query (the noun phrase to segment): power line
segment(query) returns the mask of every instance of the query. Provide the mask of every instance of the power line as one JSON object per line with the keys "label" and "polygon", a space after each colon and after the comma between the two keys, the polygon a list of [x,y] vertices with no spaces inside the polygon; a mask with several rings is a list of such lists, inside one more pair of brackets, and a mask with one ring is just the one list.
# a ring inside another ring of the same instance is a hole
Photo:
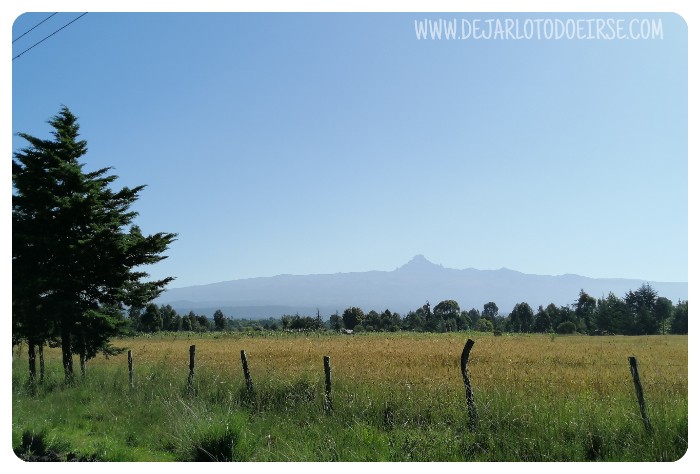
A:
{"label": "power line", "polygon": [[33,30],[52,17],[58,13],[56,12],[53,13],[46,18],[30,29],[25,32],[14,40],[13,39],[12,44],[13,44],[18,40]]}
{"label": "power line", "polygon": [[65,25],[60,28],[44,38],[30,47],[20,53],[16,56],[12,58],[13,61],[18,58],[22,55],[41,43],[47,39],[68,26],[84,16],[89,12],[85,12]]}

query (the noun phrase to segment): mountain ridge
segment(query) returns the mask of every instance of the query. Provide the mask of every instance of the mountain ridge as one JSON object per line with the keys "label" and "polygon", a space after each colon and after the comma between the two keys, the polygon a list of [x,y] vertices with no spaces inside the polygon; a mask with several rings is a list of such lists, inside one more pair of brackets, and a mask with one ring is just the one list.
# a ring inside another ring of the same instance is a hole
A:
{"label": "mountain ridge", "polygon": [[167,290],[156,300],[156,304],[170,304],[179,312],[193,311],[210,315],[217,309],[221,309],[228,317],[241,318],[278,317],[284,314],[316,314],[317,309],[326,318],[336,311],[341,313],[346,307],[357,306],[366,311],[388,309],[404,314],[421,306],[428,300],[433,304],[446,299],[456,300],[462,309],[481,309],[486,302],[493,301],[498,305],[500,313],[507,314],[516,303],[527,302],[533,309],[553,303],[557,305],[573,304],[582,289],[595,298],[603,297],[612,292],[620,297],[648,282],[659,294],[673,300],[688,300],[688,282],[654,282],[638,279],[608,278],[591,278],[575,274],[551,275],[528,274],[506,268],[496,270],[460,269],[446,268],[430,261],[422,255],[416,255],[410,261],[394,270],[302,275],[281,274],[269,277],[256,277],[177,288]]}

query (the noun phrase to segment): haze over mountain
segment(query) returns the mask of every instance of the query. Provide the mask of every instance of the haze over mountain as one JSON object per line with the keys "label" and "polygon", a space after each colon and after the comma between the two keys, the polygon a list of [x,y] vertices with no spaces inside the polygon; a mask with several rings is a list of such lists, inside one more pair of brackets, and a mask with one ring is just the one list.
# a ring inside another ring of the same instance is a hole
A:
{"label": "haze over mountain", "polygon": [[155,302],[159,304],[169,304],[182,314],[190,311],[211,316],[216,309],[221,309],[227,317],[240,318],[280,317],[285,314],[315,315],[317,308],[324,319],[351,306],[360,307],[366,312],[374,309],[380,312],[386,309],[403,314],[420,307],[427,301],[434,305],[445,299],[455,299],[463,310],[474,308],[482,310],[484,304],[491,301],[497,304],[500,314],[508,314],[517,303],[526,302],[535,310],[552,302],[558,306],[575,303],[581,289],[597,299],[611,292],[620,297],[630,290],[635,290],[645,283],[649,283],[658,293],[674,302],[688,299],[688,282],[654,282],[630,279],[597,279],[571,274],[555,276],[526,274],[504,268],[498,270],[452,269],[431,262],[421,255],[417,255],[406,264],[394,270],[311,275],[284,275],[236,280],[167,290]]}

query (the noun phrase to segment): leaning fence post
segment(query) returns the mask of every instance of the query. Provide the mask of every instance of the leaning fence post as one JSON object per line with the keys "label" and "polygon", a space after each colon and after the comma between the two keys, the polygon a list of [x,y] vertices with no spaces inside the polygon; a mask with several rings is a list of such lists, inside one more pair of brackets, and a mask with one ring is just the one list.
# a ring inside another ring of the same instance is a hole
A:
{"label": "leaning fence post", "polygon": [[471,349],[474,344],[474,340],[468,339],[462,352],[461,359],[461,370],[466,392],[466,397],[469,416],[469,423],[470,429],[475,430],[477,423],[477,414],[474,402],[474,398],[469,377],[468,366],[467,368],[469,354]]}
{"label": "leaning fence post", "polygon": [[132,352],[130,349],[128,352],[128,361],[129,379],[129,383],[131,388],[133,388],[134,384],[133,379],[133,363]]}
{"label": "leaning fence post", "polygon": [[634,383],[637,397],[640,408],[641,414],[646,430],[650,432],[652,431],[651,423],[650,422],[647,411],[643,394],[643,391],[641,383],[637,366],[637,361],[635,357],[632,356],[628,358],[630,366],[630,368]]}
{"label": "leaning fence post", "polygon": [[195,345],[191,345],[189,349],[189,365],[188,386],[188,390],[191,395],[194,391],[193,383],[194,381],[195,354]]}
{"label": "leaning fence post", "polygon": [[331,389],[331,379],[330,356],[324,356],[323,361],[324,361],[325,383],[324,411],[328,412],[332,410]]}
{"label": "leaning fence post", "polygon": [[253,389],[253,385],[251,377],[249,372],[247,358],[245,351],[241,349],[241,358],[244,375],[246,383],[246,389],[248,393],[252,393]]}

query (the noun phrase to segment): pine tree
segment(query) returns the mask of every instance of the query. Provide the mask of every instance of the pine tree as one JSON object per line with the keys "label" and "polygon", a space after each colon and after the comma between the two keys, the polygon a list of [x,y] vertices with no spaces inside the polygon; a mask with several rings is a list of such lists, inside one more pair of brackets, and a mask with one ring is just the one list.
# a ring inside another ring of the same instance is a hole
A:
{"label": "pine tree", "polygon": [[103,168],[93,172],[85,172],[79,159],[87,153],[87,142],[78,139],[79,126],[76,118],[66,106],[48,122],[53,128],[53,140],[43,140],[24,133],[17,134],[28,142],[29,146],[14,153],[13,164],[13,323],[14,337],[41,342],[50,338],[60,339],[66,382],[73,380],[72,355],[78,353],[82,364],[100,352],[109,354],[115,351],[108,341],[119,333],[125,321],[121,310],[123,306],[143,306],[156,297],[173,278],[150,281],[142,281],[149,276],[141,268],[167,258],[161,255],[175,238],[175,234],[165,233],[144,236],[133,221],[137,213],[129,210],[144,186],[113,191],[111,187],[118,176],[107,174],[111,168]]}
{"label": "pine tree", "polygon": [[214,313],[213,317],[214,321],[214,325],[216,330],[220,331],[225,329],[226,322],[225,317],[223,313],[220,309],[217,309]]}
{"label": "pine tree", "polygon": [[550,332],[552,329],[550,317],[548,312],[540,305],[537,313],[534,318],[533,329],[534,332],[545,333]]}
{"label": "pine tree", "polygon": [[657,293],[648,283],[644,283],[638,290],[626,292],[625,301],[634,317],[633,325],[635,334],[658,334],[660,325],[655,316],[655,310],[657,297]]}
{"label": "pine tree", "polygon": [[585,331],[589,334],[595,334],[594,316],[596,309],[596,299],[589,295],[581,288],[579,295],[579,297],[575,305],[575,313],[578,320],[583,322],[585,326]]}
{"label": "pine tree", "polygon": [[674,318],[672,322],[671,329],[671,334],[688,334],[688,301],[681,301],[679,300],[674,312]]}
{"label": "pine tree", "polygon": [[594,313],[593,322],[597,331],[601,334],[632,334],[634,320],[633,315],[623,300],[619,298],[611,292],[607,297],[597,301],[597,306]]}

